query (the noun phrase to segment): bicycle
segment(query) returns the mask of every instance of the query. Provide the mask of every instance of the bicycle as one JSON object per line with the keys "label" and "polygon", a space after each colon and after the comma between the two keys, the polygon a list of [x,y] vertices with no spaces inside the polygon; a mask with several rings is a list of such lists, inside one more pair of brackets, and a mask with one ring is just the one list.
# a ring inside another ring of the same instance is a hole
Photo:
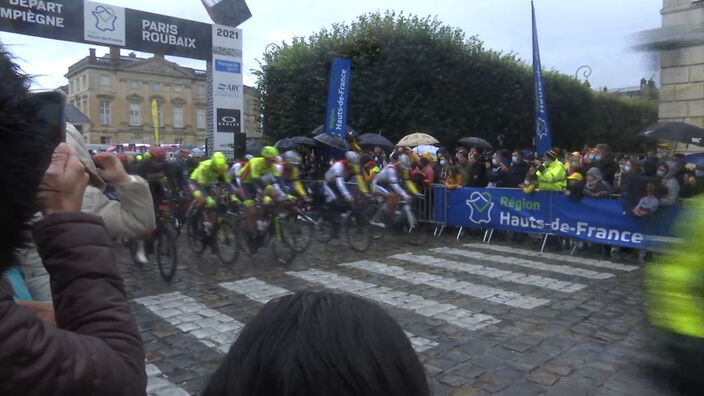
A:
{"label": "bicycle", "polygon": [[[427,240],[429,233],[429,224],[418,221],[420,211],[412,206],[413,201],[409,199],[407,200],[404,199],[399,201],[398,206],[393,214],[389,215],[382,212],[384,219],[383,223],[389,228],[395,229],[406,238],[407,243],[416,246],[424,244]],[[425,200],[425,196],[419,195],[416,199]]]}
{"label": "bicycle", "polygon": [[[172,280],[176,273],[178,262],[177,244],[176,243],[177,236],[175,231],[169,225],[169,219],[171,215],[170,206],[166,203],[162,203],[157,206],[155,215],[156,227],[149,238],[153,245],[153,252],[155,256],[159,270],[162,279],[168,283]],[[130,255],[137,266],[143,267],[142,263],[138,262],[136,258],[137,240],[133,238],[129,242]],[[146,253],[148,257],[150,253],[148,248]]]}
{"label": "bicycle", "polygon": [[364,252],[370,248],[372,241],[372,234],[368,216],[365,209],[360,205],[354,205],[343,212],[338,211],[334,208],[330,207],[322,206],[315,226],[315,239],[322,243],[326,243],[338,235],[344,227],[347,243],[352,249],[359,252]]}
{"label": "bicycle", "polygon": [[243,232],[245,238],[248,242],[246,245],[249,254],[254,254],[262,247],[272,241],[272,250],[275,260],[281,264],[288,265],[295,259],[296,254],[305,250],[305,247],[299,247],[294,235],[297,221],[290,221],[290,209],[286,203],[279,203],[268,205],[257,205],[256,231],[252,234],[246,231]]}
{"label": "bicycle", "polygon": [[[207,247],[210,247],[213,253],[226,265],[233,265],[239,256],[240,249],[238,236],[232,223],[236,221],[233,216],[234,212],[229,201],[218,200],[215,208],[209,209],[199,209],[197,204],[194,201],[190,206],[186,214],[186,229],[187,237],[190,249],[196,254],[201,255]],[[210,224],[207,219],[209,211],[213,210],[214,218],[214,223]],[[229,215],[230,220],[226,219]]]}

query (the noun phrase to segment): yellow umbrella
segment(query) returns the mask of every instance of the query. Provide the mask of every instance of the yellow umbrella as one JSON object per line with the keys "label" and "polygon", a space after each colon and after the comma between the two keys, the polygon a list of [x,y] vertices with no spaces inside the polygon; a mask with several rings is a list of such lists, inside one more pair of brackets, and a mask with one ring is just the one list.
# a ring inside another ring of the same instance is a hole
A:
{"label": "yellow umbrella", "polygon": [[439,142],[437,139],[430,135],[425,133],[412,133],[402,138],[397,144],[397,146],[406,147],[415,147],[421,145],[429,145],[438,144]]}

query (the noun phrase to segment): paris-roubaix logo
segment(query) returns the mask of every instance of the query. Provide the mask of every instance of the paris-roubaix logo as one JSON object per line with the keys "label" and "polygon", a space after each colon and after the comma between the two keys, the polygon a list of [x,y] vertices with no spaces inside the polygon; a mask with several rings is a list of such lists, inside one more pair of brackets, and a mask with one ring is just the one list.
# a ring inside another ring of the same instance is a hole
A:
{"label": "paris-roubaix logo", "polygon": [[115,9],[113,7],[98,5],[92,12],[92,14],[95,18],[95,27],[99,30],[104,32],[111,31],[115,31],[116,27],[115,25],[118,18],[117,17]]}
{"label": "paris-roubaix logo", "polygon": [[469,216],[469,220],[476,224],[487,224],[491,223],[491,214],[495,205],[492,201],[492,195],[488,192],[478,192],[476,191],[471,193],[469,199],[466,200],[466,204],[469,208],[470,212]]}

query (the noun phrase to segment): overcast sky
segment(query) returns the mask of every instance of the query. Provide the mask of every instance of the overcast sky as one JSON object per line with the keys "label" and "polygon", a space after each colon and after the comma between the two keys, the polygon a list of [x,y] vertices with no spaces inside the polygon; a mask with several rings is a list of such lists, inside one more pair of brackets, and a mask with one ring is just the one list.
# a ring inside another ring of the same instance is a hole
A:
{"label": "overcast sky", "polygon": [[[252,85],[257,81],[249,70],[258,67],[256,60],[260,58],[267,44],[288,41],[295,36],[307,36],[337,22],[349,22],[364,13],[391,10],[424,16],[433,15],[445,24],[462,29],[468,36],[476,35],[485,43],[485,47],[504,52],[516,52],[521,58],[531,61],[531,24],[529,0],[359,0],[347,2],[324,0],[247,0],[253,16],[243,24],[245,84]],[[659,78],[656,56],[632,52],[629,48],[634,32],[660,27],[662,0],[535,0],[541,56],[544,68],[555,69],[572,76],[581,65],[590,65],[593,71],[589,79],[593,87],[619,88],[638,85],[641,77]],[[25,71],[36,76],[35,88],[52,88],[68,83],[63,76],[69,66],[86,56],[90,47],[97,47],[99,56],[107,52],[107,48],[37,38],[0,32],[0,39],[19,60]],[[211,21],[199,0],[106,0],[105,2],[125,7],[205,22]],[[205,62],[174,58],[169,58],[186,66],[205,69]]]}

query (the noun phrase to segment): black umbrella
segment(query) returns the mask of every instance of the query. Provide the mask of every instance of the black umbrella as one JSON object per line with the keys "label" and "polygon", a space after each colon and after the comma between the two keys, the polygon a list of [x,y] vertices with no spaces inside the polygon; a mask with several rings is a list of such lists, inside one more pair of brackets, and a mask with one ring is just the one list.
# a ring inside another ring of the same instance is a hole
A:
{"label": "black umbrella", "polygon": [[651,138],[669,140],[702,146],[704,146],[704,129],[693,125],[681,122],[665,122],[663,123],[657,123],[650,126],[644,131],[640,135],[647,138]]}
{"label": "black umbrella", "polygon": [[65,108],[65,117],[67,122],[74,124],[90,124],[92,121],[75,106],[69,103],[66,103]]}
{"label": "black umbrella", "polygon": [[253,141],[247,141],[246,144],[246,153],[255,156],[260,156],[262,150],[264,146],[260,143],[252,140]]}
{"label": "black umbrella", "polygon": [[288,150],[292,150],[298,147],[298,144],[292,139],[294,138],[285,138],[276,142],[274,146],[278,149],[284,151]]}
{"label": "black umbrella", "polygon": [[358,140],[359,145],[363,147],[374,147],[378,146],[386,151],[392,151],[395,147],[394,143],[390,141],[386,138],[378,134],[370,133],[359,135]]}
{"label": "black umbrella", "polygon": [[459,140],[459,143],[463,145],[464,146],[471,147],[475,147],[485,149],[492,149],[492,145],[484,139],[476,137],[467,137]]}
{"label": "black umbrella", "polygon": [[[312,131],[309,135],[314,137],[319,135],[326,132],[325,131],[324,125],[320,125]],[[359,136],[359,133],[348,126],[346,126],[346,137],[354,137]]]}
{"label": "black umbrella", "polygon": [[305,136],[296,136],[291,138],[291,140],[297,144],[297,145],[308,146],[312,147],[317,145],[316,141],[313,139],[309,137]]}
{"label": "black umbrella", "polygon": [[684,157],[681,160],[682,163],[690,164],[695,164],[696,166],[701,168],[704,167],[704,153],[697,153],[695,154],[691,154]]}
{"label": "black umbrella", "polygon": [[324,145],[340,150],[345,151],[349,150],[349,143],[344,139],[336,135],[322,133],[316,136],[312,139]]}

